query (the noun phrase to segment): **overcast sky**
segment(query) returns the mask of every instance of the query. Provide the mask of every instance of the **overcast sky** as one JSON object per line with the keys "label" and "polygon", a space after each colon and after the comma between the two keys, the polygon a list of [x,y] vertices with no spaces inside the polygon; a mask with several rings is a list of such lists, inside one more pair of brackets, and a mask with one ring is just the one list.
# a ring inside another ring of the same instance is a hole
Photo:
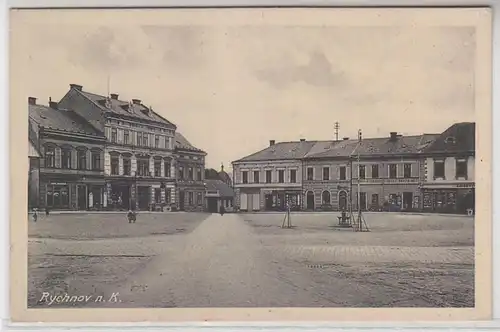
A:
{"label": "overcast sky", "polygon": [[138,98],[175,124],[191,143],[207,152],[207,167],[219,168],[222,161],[228,169],[230,162],[267,146],[270,139],[280,141],[304,138],[311,140],[334,139],[334,122],[340,122],[340,137],[355,137],[358,128],[362,129],[365,137],[388,136],[391,130],[406,134],[439,133],[456,121],[474,121],[474,85],[475,29],[470,27],[382,26],[352,27],[333,26],[225,25],[163,25],[157,21],[151,24],[144,20],[119,19],[118,15],[113,16],[112,24],[102,17],[93,19],[90,14],[85,23],[70,20],[52,21],[35,20],[23,23],[23,33],[13,33],[12,37],[22,46],[24,66],[18,74],[24,77],[26,94],[39,98],[40,102],[47,103],[49,96],[58,101],[67,91],[70,83],[82,84],[84,90],[100,94],[107,94],[107,76],[111,77],[111,93],[118,93],[123,100]]}

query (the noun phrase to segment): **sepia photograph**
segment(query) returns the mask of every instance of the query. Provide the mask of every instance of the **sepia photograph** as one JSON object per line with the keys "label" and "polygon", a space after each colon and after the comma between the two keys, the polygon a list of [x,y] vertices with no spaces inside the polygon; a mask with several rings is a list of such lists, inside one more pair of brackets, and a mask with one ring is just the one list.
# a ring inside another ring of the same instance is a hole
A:
{"label": "sepia photograph", "polygon": [[12,148],[19,164],[12,167],[14,186],[11,205],[16,204],[12,240],[23,245],[12,249],[22,272],[13,282],[22,289],[15,301],[28,310],[59,309],[288,308],[445,308],[491,310],[488,268],[481,277],[477,264],[489,264],[489,239],[491,223],[490,186],[490,45],[491,12],[484,8],[454,9],[358,9],[229,8],[223,9],[92,9],[10,10],[12,111],[20,128],[11,126]]}

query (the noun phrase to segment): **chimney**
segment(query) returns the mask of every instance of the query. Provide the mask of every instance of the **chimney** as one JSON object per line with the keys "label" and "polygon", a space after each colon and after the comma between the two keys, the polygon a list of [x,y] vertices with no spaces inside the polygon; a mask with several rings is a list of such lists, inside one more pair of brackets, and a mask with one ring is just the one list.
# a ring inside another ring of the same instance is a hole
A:
{"label": "chimney", "polygon": [[83,88],[82,85],[74,84],[70,84],[70,88],[75,89],[79,91],[82,91]]}
{"label": "chimney", "polygon": [[31,105],[36,105],[36,102],[37,98],[33,97],[28,97],[28,103]]}
{"label": "chimney", "polygon": [[343,139],[344,141],[349,140],[349,137],[343,137]]}
{"label": "chimney", "polygon": [[139,99],[132,99],[133,104],[140,105],[141,104],[141,100]]}
{"label": "chimney", "polygon": [[111,93],[113,94],[110,94],[111,99],[118,100],[118,94],[117,94]]}
{"label": "chimney", "polygon": [[303,142],[307,141],[303,138],[299,140],[301,141],[299,142]]}
{"label": "chimney", "polygon": [[275,145],[275,140],[270,140],[269,143],[270,147],[271,146]]}
{"label": "chimney", "polygon": [[49,99],[49,107],[53,109],[58,109],[58,103],[51,100],[50,96]]}
{"label": "chimney", "polygon": [[396,140],[398,136],[397,133],[398,132],[390,132],[390,139],[392,140]]}

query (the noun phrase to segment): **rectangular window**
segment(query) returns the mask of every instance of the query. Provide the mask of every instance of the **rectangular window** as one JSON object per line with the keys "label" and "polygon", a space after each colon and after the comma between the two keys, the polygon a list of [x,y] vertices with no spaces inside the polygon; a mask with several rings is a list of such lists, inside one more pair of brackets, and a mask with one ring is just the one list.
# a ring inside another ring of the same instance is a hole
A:
{"label": "rectangular window", "polygon": [[160,202],[161,204],[161,188],[155,188],[154,191],[155,203],[159,204]]}
{"label": "rectangular window", "polygon": [[136,133],[137,141],[137,146],[141,146],[143,145],[142,142],[142,133],[138,132]]}
{"label": "rectangular window", "polygon": [[155,148],[159,148],[159,144],[160,140],[158,135],[156,135],[155,138]]}
{"label": "rectangular window", "polygon": [[118,175],[119,173],[119,158],[116,156],[112,157],[111,158],[111,175]]}
{"label": "rectangular window", "polygon": [[248,183],[248,172],[246,171],[242,171],[242,183],[244,184]]}
{"label": "rectangular window", "polygon": [[171,177],[171,166],[170,162],[165,160],[164,165],[164,173],[165,177]]}
{"label": "rectangular window", "polygon": [[171,203],[171,190],[170,188],[166,188],[165,191],[165,201],[167,204]]}
{"label": "rectangular window", "polygon": [[202,177],[202,170],[201,168],[197,168],[197,181],[201,181],[203,180]]}
{"label": "rectangular window", "polygon": [[128,158],[123,158],[123,174],[126,175],[131,175],[131,160]]}
{"label": "rectangular window", "polygon": [[465,160],[456,160],[456,178],[467,178],[468,174],[467,173],[467,161]]}
{"label": "rectangular window", "polygon": [[143,135],[143,146],[147,147],[149,146],[148,139],[149,134],[145,133]]}
{"label": "rectangular window", "polygon": [[346,168],[345,166],[341,166],[340,169],[340,180],[346,180]]}
{"label": "rectangular window", "polygon": [[397,164],[389,164],[389,178],[396,178],[397,176]]}
{"label": "rectangular window", "polygon": [[199,192],[197,194],[197,205],[202,205],[202,194],[203,193]]}
{"label": "rectangular window", "polygon": [[71,167],[71,150],[67,149],[62,149],[61,156],[62,160],[61,167],[64,169],[70,169]]}
{"label": "rectangular window", "polygon": [[292,183],[296,183],[296,170],[290,170],[290,182]]}
{"label": "rectangular window", "polygon": [[365,179],[366,177],[366,170],[365,165],[360,165],[358,166],[359,168],[359,179]]}
{"label": "rectangular window", "polygon": [[99,151],[92,151],[91,155],[92,161],[92,169],[95,170],[101,170],[101,152]]}
{"label": "rectangular window", "polygon": [[86,151],[84,150],[79,150],[77,151],[78,169],[80,170],[84,170],[87,168],[86,165]]}
{"label": "rectangular window", "polygon": [[375,164],[371,166],[372,170],[372,178],[376,179],[379,178],[379,165],[377,164]]}
{"label": "rectangular window", "polygon": [[112,128],[111,138],[111,142],[114,143],[118,142],[117,141],[117,130],[116,128]]}
{"label": "rectangular window", "polygon": [[140,176],[150,176],[149,165],[149,159],[139,159],[137,160],[138,174]]}
{"label": "rectangular window", "polygon": [[193,169],[194,168],[190,167],[188,169],[188,179],[190,180],[194,180],[194,174]]}
{"label": "rectangular window", "polygon": [[55,150],[53,146],[49,146],[45,147],[45,167],[50,168],[54,168],[55,166]]}
{"label": "rectangular window", "polygon": [[166,149],[170,149],[170,139],[167,135],[165,138],[165,147]]}
{"label": "rectangular window", "polygon": [[411,174],[412,166],[410,163],[405,163],[404,166],[404,178],[411,178]]}
{"label": "rectangular window", "polygon": [[330,171],[329,167],[324,167],[323,170],[323,180],[326,181],[330,180]]}
{"label": "rectangular window", "polygon": [[154,163],[154,176],[156,177],[160,177],[161,175],[161,161],[159,160],[155,160]]}
{"label": "rectangular window", "polygon": [[312,167],[308,167],[307,170],[307,180],[312,181],[310,180],[314,180],[313,179],[314,172]]}
{"label": "rectangular window", "polygon": [[253,174],[253,181],[254,183],[258,183],[260,182],[259,175],[260,177],[260,172],[258,171],[254,171]]}
{"label": "rectangular window", "polygon": [[182,180],[184,179],[184,170],[182,166],[180,166],[179,169],[179,179],[183,179]]}
{"label": "rectangular window", "polygon": [[270,170],[266,170],[266,183],[271,183],[272,181],[272,171]]}
{"label": "rectangular window", "polygon": [[434,163],[434,178],[444,178],[445,176],[445,165],[444,160],[435,160]]}
{"label": "rectangular window", "polygon": [[123,142],[125,145],[130,144],[129,139],[129,130],[124,130],[123,137],[124,142]]}
{"label": "rectangular window", "polygon": [[284,170],[278,170],[278,177],[279,183],[284,183]]}

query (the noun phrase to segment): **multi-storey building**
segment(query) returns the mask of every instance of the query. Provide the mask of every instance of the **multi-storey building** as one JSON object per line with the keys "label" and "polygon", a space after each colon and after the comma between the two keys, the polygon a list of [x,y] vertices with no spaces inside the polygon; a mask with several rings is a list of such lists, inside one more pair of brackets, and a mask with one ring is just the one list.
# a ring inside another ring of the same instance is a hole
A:
{"label": "multi-storey building", "polygon": [[106,177],[105,203],[109,209],[156,209],[166,206],[176,206],[175,183],[175,160],[174,155],[176,126],[153,111],[151,107],[147,107],[138,99],[127,101],[120,100],[117,94],[112,94],[108,97],[84,91],[81,85],[71,84],[70,89],[59,103],[62,107],[73,110],[88,121],[96,129],[105,133],[104,173]]}
{"label": "multi-storey building", "polygon": [[424,174],[422,186],[423,202],[423,207],[424,211],[448,212],[463,213],[468,209],[474,209],[475,197],[475,123],[456,123],[445,131],[425,150],[424,169]]}
{"label": "multi-storey building", "polygon": [[33,123],[33,122],[29,116],[28,127],[28,158],[29,163],[28,186],[28,210],[39,206],[39,174],[40,160],[41,154],[39,150],[38,125]]}
{"label": "multi-storey building", "polygon": [[286,207],[286,202],[289,201],[293,210],[301,209],[303,205],[302,194],[302,159],[316,142],[301,140],[297,142],[283,142],[277,143],[272,139],[268,147],[260,151],[233,162],[235,197],[235,205],[242,211],[277,210],[284,210]]}
{"label": "multi-storey building", "polygon": [[104,149],[105,139],[104,132],[97,129],[71,109],[62,109],[57,103],[49,101],[49,106],[36,104],[36,98],[31,97],[28,99],[30,127],[33,131],[32,135],[38,135],[38,147],[42,156],[39,166],[40,175],[39,182],[39,206],[51,209],[77,209],[82,210],[98,208],[105,204],[104,175]]}
{"label": "multi-storey building", "polygon": [[205,210],[205,185],[204,181],[205,175],[205,159],[206,153],[202,150],[194,146],[181,134],[177,132],[175,135],[175,148],[176,166],[175,171],[177,174],[177,189],[176,193],[178,202],[177,208],[182,211],[201,211]]}
{"label": "multi-storey building", "polygon": [[231,213],[234,209],[234,192],[231,179],[227,172],[224,171],[224,167],[222,164],[219,172],[214,169],[206,169],[205,172],[206,194],[205,193],[206,201],[206,209],[208,212],[215,213],[219,212],[222,205],[226,211]]}

